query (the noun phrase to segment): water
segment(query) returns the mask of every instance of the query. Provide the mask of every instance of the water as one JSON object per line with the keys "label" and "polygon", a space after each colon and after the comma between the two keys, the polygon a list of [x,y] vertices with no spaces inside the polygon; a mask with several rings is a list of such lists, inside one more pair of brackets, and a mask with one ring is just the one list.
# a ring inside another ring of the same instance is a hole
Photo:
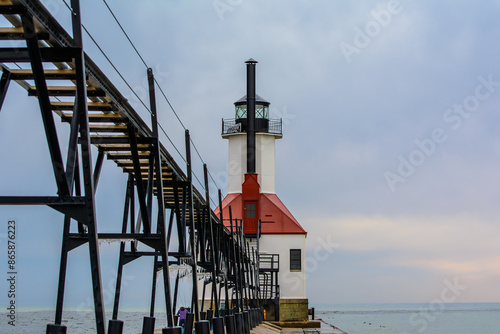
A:
{"label": "water", "polygon": [[[0,333],[5,334],[35,334],[45,333],[47,324],[54,322],[54,310],[38,310],[32,311],[16,312],[16,326],[12,327],[6,322],[8,321],[7,314],[2,312],[0,315]],[[67,328],[67,333],[73,334],[96,333],[95,320],[93,311],[65,311],[63,314],[63,323]],[[119,312],[119,320],[124,321],[124,334],[136,334],[142,331],[143,316],[149,316],[149,312]],[[155,314],[156,320],[156,328],[166,327],[166,316],[163,312]],[[111,314],[106,314],[106,321],[111,318]]]}
{"label": "water", "polygon": [[[317,316],[350,334],[369,334],[373,333],[392,334],[500,334],[500,303],[483,303],[461,304],[455,303],[451,304],[377,304],[351,305],[314,305]],[[45,333],[47,323],[53,322],[54,311],[38,310],[34,311],[16,312],[16,327],[9,326],[6,313],[0,313],[0,334],[22,334]],[[95,324],[93,312],[67,311],[63,315],[63,324],[67,326],[68,334],[95,333]],[[119,319],[124,321],[124,334],[130,334],[141,333],[143,317],[149,312],[120,312]],[[166,323],[164,312],[155,313],[157,328],[163,327]],[[111,319],[108,313],[106,319]]]}
{"label": "water", "polygon": [[348,305],[317,305],[315,308],[317,316],[350,334],[368,334],[373,333],[398,334],[500,334],[500,303],[474,303],[430,304],[425,304],[370,304]]}

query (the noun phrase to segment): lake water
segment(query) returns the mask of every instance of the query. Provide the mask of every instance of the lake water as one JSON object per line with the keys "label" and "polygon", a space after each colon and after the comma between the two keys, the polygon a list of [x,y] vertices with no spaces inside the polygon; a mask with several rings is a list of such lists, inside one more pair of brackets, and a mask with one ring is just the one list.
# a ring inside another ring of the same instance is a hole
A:
{"label": "lake water", "polygon": [[[398,334],[500,334],[500,303],[460,303],[449,304],[379,304],[337,305],[333,304],[315,305],[315,312],[317,316],[350,334],[369,334],[373,333]],[[52,323],[54,318],[54,311],[39,310],[26,312],[16,312],[16,327],[9,326],[6,312],[1,314],[0,333],[11,334],[22,334],[45,333],[47,323]],[[96,332],[93,312],[71,311],[65,311],[63,317],[63,324],[67,326],[68,333],[75,334]],[[119,319],[124,321],[124,334],[135,334],[140,332],[142,328],[142,319],[148,312],[120,312]],[[157,329],[165,326],[166,322],[164,312],[159,312],[155,314]],[[106,319],[111,319],[109,314]]]}
{"label": "lake water", "polygon": [[[0,333],[5,334],[38,334],[46,332],[46,324],[54,322],[54,311],[42,310],[33,311],[17,312],[16,317],[16,326],[14,327],[7,324],[8,319],[5,313],[2,314],[2,320],[0,324]],[[67,328],[67,333],[71,334],[96,333],[94,313],[86,311],[67,311],[63,313],[63,323]],[[124,321],[124,334],[136,334],[141,332],[143,319],[144,316],[149,316],[149,312],[119,312],[119,319]],[[155,314],[157,327],[158,329],[164,327],[166,323],[166,316],[162,313]],[[111,315],[107,313],[106,320],[111,319]]]}
{"label": "lake water", "polygon": [[431,304],[370,304],[348,305],[317,305],[315,308],[317,316],[350,334],[368,334],[373,333],[396,334],[418,334],[422,333],[431,334],[500,334],[500,303],[469,303]]}

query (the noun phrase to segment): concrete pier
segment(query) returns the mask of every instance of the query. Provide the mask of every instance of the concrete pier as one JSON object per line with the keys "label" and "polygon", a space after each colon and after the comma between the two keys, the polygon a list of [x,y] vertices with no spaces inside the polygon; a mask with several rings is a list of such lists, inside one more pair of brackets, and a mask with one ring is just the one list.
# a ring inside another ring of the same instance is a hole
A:
{"label": "concrete pier", "polygon": [[[316,334],[348,334],[348,333],[332,325],[325,322],[320,319],[316,319],[315,321],[304,322],[305,326],[300,328],[298,322],[293,325],[298,327],[289,327],[281,326],[275,322],[264,321],[263,323],[256,327],[250,330],[250,334]],[[161,329],[153,331],[155,333],[162,333]]]}
{"label": "concrete pier", "polygon": [[319,319],[318,320],[320,327],[283,327],[275,323],[271,322],[264,322],[250,331],[251,334],[275,334],[279,333],[288,334],[348,334],[340,329],[339,329],[334,326],[329,324]]}

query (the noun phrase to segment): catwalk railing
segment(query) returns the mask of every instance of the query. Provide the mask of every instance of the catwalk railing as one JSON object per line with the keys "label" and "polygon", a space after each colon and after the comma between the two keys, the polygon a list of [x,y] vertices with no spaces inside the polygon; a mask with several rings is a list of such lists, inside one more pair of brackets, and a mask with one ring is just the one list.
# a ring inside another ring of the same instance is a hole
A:
{"label": "catwalk railing", "polygon": [[[47,205],[63,214],[63,237],[54,324],[47,324],[47,333],[64,333],[66,329],[62,322],[68,252],[88,243],[97,333],[122,333],[124,324],[119,319],[119,311],[123,266],[146,255],[154,258],[150,313],[144,317],[143,333],[153,333],[155,320],[154,315],[157,273],[162,271],[167,321],[166,333],[180,333],[174,322],[177,286],[172,300],[168,266],[188,263],[192,270],[193,280],[191,304],[194,312],[189,315],[201,333],[207,331],[207,323],[201,320],[198,307],[197,272],[206,271],[213,282],[212,296],[214,303],[213,329],[217,333],[221,333],[222,319],[219,314],[226,316],[226,333],[247,332],[262,319],[259,301],[258,284],[252,282],[256,272],[255,251],[250,249],[242,237],[241,226],[230,218],[231,231],[222,222],[225,217],[215,215],[210,205],[207,168],[204,164],[204,195],[194,187],[191,157],[191,141],[189,131],[185,131],[186,161],[185,173],[159,140],[154,73],[148,68],[148,78],[151,119],[151,129],[96,64],[86,55],[83,48],[79,0],[71,0],[73,36],[70,36],[38,0],[0,0],[0,12],[11,25],[0,28],[0,40],[7,41],[17,40],[26,43],[26,47],[0,47],[0,65],[2,72],[0,83],[0,109],[3,104],[10,82],[15,82],[28,91],[28,95],[37,97],[47,141],[57,193],[51,196],[0,196],[0,205]],[[95,194],[105,157],[113,162],[128,175],[124,204],[120,212],[123,216],[121,230],[114,233],[100,233],[96,208],[108,204],[97,201]],[[120,242],[118,269],[112,317],[106,324],[99,250],[99,240],[129,240]],[[56,128],[54,115],[69,124],[68,150],[64,161],[60,136]],[[226,306],[231,295],[233,309],[220,310],[221,286],[225,288]],[[174,237],[179,245],[175,251],[168,246]],[[92,157],[92,146],[97,147],[98,154],[94,164]],[[137,243],[149,249],[145,252]]]}
{"label": "catwalk railing", "polygon": [[[221,134],[224,135],[242,133],[246,133],[246,119],[237,120],[233,118],[234,119],[222,119],[222,127]],[[261,126],[261,128],[257,128],[257,132],[274,134],[278,135],[282,135],[282,119],[262,119],[259,123]]]}

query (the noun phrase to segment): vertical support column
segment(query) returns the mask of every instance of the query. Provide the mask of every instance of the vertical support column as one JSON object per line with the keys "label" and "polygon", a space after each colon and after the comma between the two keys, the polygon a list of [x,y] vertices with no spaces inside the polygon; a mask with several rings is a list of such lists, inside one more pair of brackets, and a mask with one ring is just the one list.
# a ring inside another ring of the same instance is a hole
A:
{"label": "vertical support column", "polygon": [[200,217],[197,222],[196,226],[197,232],[197,240],[200,259],[199,259],[202,264],[207,262],[208,249],[207,248],[206,232],[208,220],[208,213],[206,209],[206,206],[202,207],[198,202],[196,207],[197,213],[197,217]]}
{"label": "vertical support column", "polygon": [[61,326],[62,322],[63,305],[64,297],[65,286],[65,282],[67,267],[67,259],[69,250],[67,244],[67,238],[69,234],[70,230],[70,226],[71,218],[67,215],[65,215],[64,221],[62,246],[61,253],[60,267],[59,276],[57,298],[56,304],[55,325],[57,326]]}
{"label": "vertical support column", "polygon": [[245,334],[250,334],[250,321],[249,312],[250,311],[246,310],[242,312],[243,314],[243,329]]}
{"label": "vertical support column", "polygon": [[95,166],[94,171],[94,191],[98,190],[97,189],[98,183],[100,176],[104,159],[104,151],[100,150],[99,149],[98,157],[97,157]]}
{"label": "vertical support column", "polygon": [[[164,291],[166,307],[167,323],[168,327],[174,327],[173,314],[171,298],[169,268],[168,253],[169,243],[167,239],[167,233],[165,219],[165,205],[162,175],[162,169],[158,128],[158,121],[154,86],[155,82],[153,73],[151,68],[147,69],[152,122],[152,129],[154,138],[155,176],[157,192],[158,208],[158,214],[157,233],[162,234],[162,247],[161,254],[162,260],[161,264],[163,269]],[[155,303],[153,299],[151,303]]]}
{"label": "vertical support column", "polygon": [[[201,303],[200,316],[201,320],[205,320],[205,315],[206,313],[204,311],[205,295],[207,282],[206,281],[206,277],[203,281],[203,286],[201,299]],[[195,284],[194,281],[193,284]]]}
{"label": "vertical support column", "polygon": [[237,307],[239,313],[240,311],[240,299],[239,278],[238,278],[240,274],[239,272],[238,259],[236,255],[236,247],[234,239],[235,236],[233,230],[233,225],[232,210],[231,206],[229,206],[229,210],[230,230],[231,234],[230,238],[231,248],[232,257],[233,257],[232,261],[232,265],[234,280],[234,285],[235,285],[234,289],[236,296],[236,305],[232,305],[232,309],[233,308]]}
{"label": "vertical support column", "polygon": [[237,330],[236,323],[235,315],[228,315],[225,317],[226,325],[226,333],[229,334],[237,334]]}
{"label": "vertical support column", "polygon": [[[117,280],[115,290],[114,304],[112,318],[114,320],[116,320],[118,316],[121,282],[122,273],[123,265],[123,255],[125,248],[125,242],[121,242],[120,246],[119,265],[118,263]],[[124,210],[122,222],[122,233],[126,233],[128,220],[129,212],[133,190],[133,180],[130,174],[127,182],[127,186],[124,206]]]}
{"label": "vertical support column", "polygon": [[154,317],[155,304],[156,288],[157,279],[158,267],[158,256],[154,256],[153,274],[152,283],[151,295],[150,312],[150,317]]}
{"label": "vertical support column", "polygon": [[[248,303],[248,298],[247,293],[245,275],[244,260],[244,252],[242,244],[243,242],[242,237],[243,239],[243,221],[238,219],[235,220],[236,226],[238,253],[237,252],[239,270],[240,288],[240,296],[241,294],[240,307],[242,313],[244,306],[244,300]],[[242,224],[238,224],[239,221]]]}
{"label": "vertical support column", "polygon": [[[178,244],[178,253],[186,253],[185,240],[185,227],[182,220],[183,220],[181,212],[180,201],[179,186],[177,178],[174,174],[172,177],[173,178],[174,196],[175,213],[177,226]],[[175,307],[174,310],[175,312]]]}
{"label": "vertical support column", "polygon": [[[167,237],[167,245],[170,245],[171,236],[172,232],[174,216],[174,210],[171,210],[170,213],[170,217],[168,226]],[[173,307],[173,311],[175,311],[175,307]],[[168,249],[167,250],[168,252]]]}
{"label": "vertical support column", "polygon": [[[116,282],[115,291],[112,319],[109,320],[108,329],[110,334],[116,333],[118,334],[122,333],[123,329],[123,321],[118,320],[118,316],[119,304],[121,289],[121,284],[124,262],[125,242],[120,242],[120,250]],[[131,193],[133,193],[133,179],[130,174],[128,179],[127,184],[122,223],[122,233],[125,234],[127,229],[127,225],[130,205]]]}
{"label": "vertical support column", "polygon": [[[77,146],[77,142],[79,130],[79,117],[77,117],[77,107],[76,102],[73,109],[73,116],[71,121],[70,132],[70,136],[68,145],[68,149],[66,163],[66,179],[68,184],[70,188],[70,194],[72,193],[71,189],[73,182],[75,174],[77,158],[78,154]],[[94,175],[94,187],[95,185],[95,173]]]}
{"label": "vertical support column", "polygon": [[259,218],[258,223],[258,229],[256,247],[257,247],[256,252],[256,261],[257,265],[256,274],[256,283],[257,295],[259,303],[259,306],[262,306],[262,296],[260,288],[260,245],[261,225],[261,221]]}
{"label": "vertical support column", "polygon": [[[129,174],[129,181],[131,186],[130,191],[130,217],[129,221],[130,227],[130,233],[134,234],[135,232],[136,234],[135,227],[135,221],[134,223],[135,215],[135,198],[134,183],[134,179],[132,174]],[[130,248],[132,252],[136,252],[137,248],[137,241],[132,240],[131,242],[130,240]]]}
{"label": "vertical support column", "polygon": [[5,98],[10,82],[10,78],[11,74],[9,71],[5,70],[4,71],[0,80],[0,112],[3,105]]}
{"label": "vertical support column", "polygon": [[252,247],[252,251],[254,262],[254,281],[255,281],[254,285],[255,303],[256,303],[254,307],[260,307],[261,305],[259,293],[260,293],[259,280],[259,271],[258,260],[257,258],[258,256],[255,249],[253,248]]}
{"label": "vertical support column", "polygon": [[75,57],[76,83],[76,103],[80,126],[80,137],[82,161],[82,166],[86,205],[87,219],[83,223],[88,225],[89,248],[92,276],[96,327],[97,334],[105,334],[105,312],[103,303],[102,286],[99,251],[95,205],[94,187],[89,130],[85,68],[82,40],[80,9],[79,0],[71,0],[72,10],[73,8],[72,22],[75,47],[80,48],[79,53]]}
{"label": "vertical support column", "polygon": [[132,158],[134,170],[134,174],[136,182],[136,186],[139,204],[141,218],[144,225],[144,231],[148,236],[151,232],[151,227],[148,215],[148,211],[146,201],[146,195],[144,189],[144,184],[142,178],[138,150],[136,134],[136,130],[134,126],[129,123],[128,128]]}
{"label": "vertical support column", "polygon": [[[227,270],[225,274],[224,280],[225,296],[225,306],[226,316],[229,315],[229,295],[228,278],[229,272],[228,274],[229,268],[229,248],[226,241],[222,239],[223,243],[223,252],[225,255]],[[220,189],[218,189],[218,193],[220,218],[221,225],[224,221],[223,219],[222,194]]]}
{"label": "vertical support column", "polygon": [[150,313],[149,317],[145,316],[143,319],[143,326],[142,333],[145,334],[153,334],[154,332],[155,316],[154,318],[155,301],[156,291],[156,287],[158,268],[158,256],[154,256],[153,275],[152,281],[151,300],[150,309]]}
{"label": "vertical support column", "polygon": [[202,320],[195,323],[195,332],[198,334],[210,334],[210,324],[208,320]]}
{"label": "vertical support column", "polygon": [[216,244],[214,236],[214,223],[212,220],[209,191],[208,173],[208,169],[206,164],[204,164],[204,176],[206,204],[207,207],[206,210],[208,216],[209,230],[210,239],[211,247],[212,269],[212,296],[215,303],[215,313],[217,317],[219,314],[219,303],[217,295],[217,289],[216,285],[217,279],[216,273],[218,269],[217,264],[215,248],[215,244]]}
{"label": "vertical support column", "polygon": [[193,260],[192,268],[193,276],[193,281],[192,298],[194,309],[194,315],[195,321],[199,321],[198,293],[198,289],[197,284],[198,281],[197,276],[197,254],[195,242],[195,224],[194,219],[193,196],[192,167],[191,162],[190,137],[189,130],[186,129],[185,134],[186,155],[187,171],[188,193],[189,208],[190,234],[190,241],[191,249]]}
{"label": "vertical support column", "polygon": [[194,317],[193,313],[188,313],[186,316],[186,318],[184,328],[184,334],[192,334],[193,328],[193,323]]}
{"label": "vertical support column", "polygon": [[[180,274],[178,270],[177,274],[174,287],[174,293],[173,306],[173,310],[174,314],[175,314],[177,303],[178,288],[180,276]],[[178,315],[174,315],[174,326],[177,326],[179,317]]]}
{"label": "vertical support column", "polygon": [[[213,333],[216,334],[224,334],[224,318],[220,317],[216,317],[212,319],[213,323]],[[229,331],[228,332],[229,334]]]}
{"label": "vertical support column", "polygon": [[249,285],[249,294],[250,302],[248,306],[252,308],[253,308],[253,305],[251,305],[255,299],[255,294],[253,278],[253,274],[254,264],[251,257],[250,249],[248,241],[244,244],[246,245],[247,263],[247,281]]}
{"label": "vertical support column", "polygon": [[235,317],[236,329],[235,333],[240,334],[245,334],[244,330],[244,326],[243,313],[241,312],[239,312],[235,314]]}
{"label": "vertical support column", "polygon": [[[58,288],[56,303],[55,322],[54,324],[48,332],[53,332],[66,326],[61,326],[62,318],[66,275],[68,254],[70,250],[68,245],[68,241],[70,230],[71,219],[69,215],[65,215],[63,231],[63,237],[61,251],[60,269],[59,273]],[[78,165],[78,152],[77,148],[78,126],[79,128],[78,118],[74,108],[74,116],[72,120],[69,144],[66,170],[67,172],[67,181],[70,186],[70,194],[73,194],[73,186],[76,181],[76,195],[81,196],[80,182],[79,175],[77,174],[79,170]]]}

